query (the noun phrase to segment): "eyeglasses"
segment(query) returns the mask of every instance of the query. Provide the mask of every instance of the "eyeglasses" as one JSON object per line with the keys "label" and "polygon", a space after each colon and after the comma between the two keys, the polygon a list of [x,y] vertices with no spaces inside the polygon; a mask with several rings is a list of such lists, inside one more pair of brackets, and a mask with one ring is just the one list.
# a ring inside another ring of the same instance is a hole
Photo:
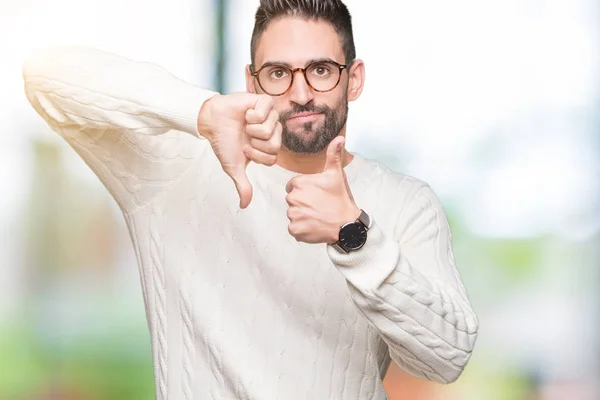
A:
{"label": "eyeglasses", "polygon": [[318,61],[310,64],[304,68],[298,68],[292,69],[284,65],[274,64],[267,64],[257,71],[253,71],[253,66],[250,66],[252,76],[256,78],[262,90],[269,95],[274,96],[279,96],[284,94],[289,90],[293,83],[296,72],[301,71],[303,74],[308,85],[314,90],[318,92],[328,92],[334,89],[340,83],[342,71],[347,68],[347,65],[342,65],[332,61]]}

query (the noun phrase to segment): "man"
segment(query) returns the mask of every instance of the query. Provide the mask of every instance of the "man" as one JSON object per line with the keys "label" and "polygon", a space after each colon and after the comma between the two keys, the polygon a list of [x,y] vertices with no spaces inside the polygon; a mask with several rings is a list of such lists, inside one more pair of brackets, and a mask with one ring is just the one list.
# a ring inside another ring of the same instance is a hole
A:
{"label": "man", "polygon": [[251,62],[246,71],[247,93],[218,95],[180,81],[160,67],[85,48],[52,48],[38,54],[23,65],[26,93],[33,107],[76,151],[104,183],[122,210],[137,254],[148,323],[151,334],[157,399],[387,399],[382,382],[391,359],[412,375],[443,383],[454,382],[464,369],[476,341],[478,322],[454,264],[451,234],[443,207],[430,187],[418,179],[390,171],[385,166],[344,150],[348,103],[361,96],[366,68],[355,56],[350,15],[340,0],[262,0],[256,15]]}

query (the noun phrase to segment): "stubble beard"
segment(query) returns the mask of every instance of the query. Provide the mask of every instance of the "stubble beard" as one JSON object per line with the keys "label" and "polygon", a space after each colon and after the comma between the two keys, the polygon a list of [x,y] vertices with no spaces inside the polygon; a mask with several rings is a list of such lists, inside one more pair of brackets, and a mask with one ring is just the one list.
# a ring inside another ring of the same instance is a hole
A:
{"label": "stubble beard", "polygon": [[[283,127],[282,136],[282,145],[292,152],[299,154],[314,154],[323,151],[335,137],[337,137],[347,120],[348,110],[348,105],[347,96],[344,96],[338,104],[333,109],[325,105],[315,105],[312,101],[304,105],[299,105],[293,102],[293,107],[287,111],[280,114],[280,121]],[[320,113],[324,114],[324,122],[318,121],[308,122],[303,125],[301,129],[290,130],[287,126],[287,120],[295,115],[303,112]]]}

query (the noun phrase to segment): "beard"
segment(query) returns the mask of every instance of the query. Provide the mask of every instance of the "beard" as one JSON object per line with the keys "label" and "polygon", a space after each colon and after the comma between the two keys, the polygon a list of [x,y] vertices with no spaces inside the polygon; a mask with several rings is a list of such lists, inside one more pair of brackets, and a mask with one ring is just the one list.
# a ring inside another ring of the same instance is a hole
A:
{"label": "beard", "polygon": [[[335,137],[337,137],[347,120],[348,110],[348,106],[347,95],[344,95],[341,100],[334,108],[324,105],[316,105],[312,100],[304,105],[293,103],[292,108],[280,114],[280,121],[283,127],[282,134],[282,145],[294,153],[303,154],[314,154],[323,151]],[[300,128],[296,128],[293,130],[288,129],[286,121],[295,115],[303,112],[318,113],[324,114],[324,122],[317,121],[307,122]]]}

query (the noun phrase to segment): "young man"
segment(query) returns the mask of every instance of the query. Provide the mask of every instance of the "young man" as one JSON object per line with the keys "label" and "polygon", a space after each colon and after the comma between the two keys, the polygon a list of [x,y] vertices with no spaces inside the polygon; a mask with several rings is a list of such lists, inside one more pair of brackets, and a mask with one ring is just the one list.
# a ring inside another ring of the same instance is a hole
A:
{"label": "young man", "polygon": [[180,81],[160,67],[85,48],[54,48],[40,53],[24,64],[25,91],[33,107],[72,147],[99,177],[122,209],[137,255],[152,345],[157,399],[386,399],[382,381],[391,359],[411,374],[442,383],[454,382],[464,369],[476,341],[478,322],[454,264],[450,232],[443,206],[427,183],[398,173],[344,149],[348,103],[360,97],[365,75],[363,62],[355,58],[350,14],[340,0],[262,0],[256,15],[251,62],[246,71],[248,93],[218,95]]}

